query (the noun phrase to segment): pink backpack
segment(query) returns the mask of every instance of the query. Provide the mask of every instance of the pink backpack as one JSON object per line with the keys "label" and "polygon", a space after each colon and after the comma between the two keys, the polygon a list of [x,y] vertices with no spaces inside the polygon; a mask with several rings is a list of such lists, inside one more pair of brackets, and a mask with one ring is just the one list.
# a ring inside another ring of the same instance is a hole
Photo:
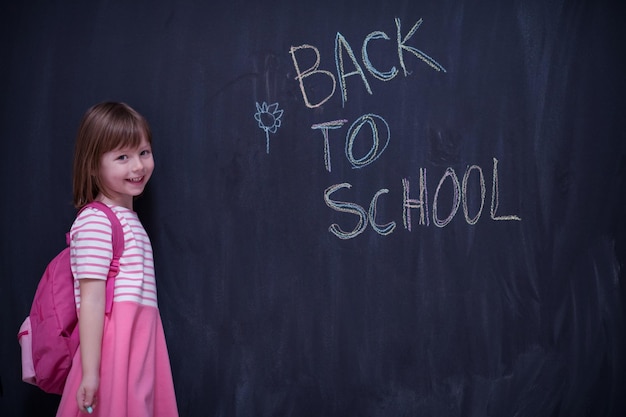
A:
{"label": "pink backpack", "polygon": [[[62,394],[63,390],[79,341],[73,277],[70,264],[69,233],[65,235],[67,245],[48,265],[38,285],[31,308],[30,313],[20,328],[18,338],[21,347],[22,365],[22,380],[37,386],[49,393]],[[106,314],[110,314],[113,302],[114,279],[119,269],[119,261],[124,248],[124,236],[122,227],[117,217],[107,205],[95,200],[82,208],[93,207],[105,213],[111,223],[113,256],[106,284]]]}

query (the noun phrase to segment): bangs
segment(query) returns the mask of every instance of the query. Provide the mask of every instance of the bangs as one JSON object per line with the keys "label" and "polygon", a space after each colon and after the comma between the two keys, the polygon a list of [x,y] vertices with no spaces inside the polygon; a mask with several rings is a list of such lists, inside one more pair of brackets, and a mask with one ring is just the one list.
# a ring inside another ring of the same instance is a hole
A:
{"label": "bangs", "polygon": [[148,125],[144,118],[137,114],[133,114],[126,111],[122,112],[114,112],[110,115],[111,121],[104,125],[102,131],[102,137],[100,143],[101,147],[98,153],[103,153],[122,148],[135,148],[139,146],[143,138],[151,145],[151,133]]}

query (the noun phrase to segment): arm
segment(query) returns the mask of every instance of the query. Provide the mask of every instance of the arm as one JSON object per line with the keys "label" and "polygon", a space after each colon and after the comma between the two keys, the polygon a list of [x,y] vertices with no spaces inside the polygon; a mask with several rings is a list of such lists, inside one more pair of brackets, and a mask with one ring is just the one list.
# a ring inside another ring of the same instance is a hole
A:
{"label": "arm", "polygon": [[77,395],[78,408],[85,413],[87,406],[95,406],[97,400],[96,395],[99,386],[100,376],[99,372],[100,366],[102,339],[105,311],[105,289],[106,281],[99,279],[80,279],[80,292],[81,302],[79,316],[80,351],[82,364],[82,380]]}

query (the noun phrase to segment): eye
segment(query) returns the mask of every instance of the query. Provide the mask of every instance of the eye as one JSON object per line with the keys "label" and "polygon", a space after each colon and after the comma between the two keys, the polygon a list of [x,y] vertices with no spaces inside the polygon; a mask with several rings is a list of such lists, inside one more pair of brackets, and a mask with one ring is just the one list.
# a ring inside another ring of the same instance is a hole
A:
{"label": "eye", "polygon": [[121,155],[116,158],[117,160],[124,161],[128,159],[128,156],[124,154],[125,155]]}
{"label": "eye", "polygon": [[151,154],[151,150],[149,149],[147,149],[140,152],[141,157],[142,156],[149,156]]}

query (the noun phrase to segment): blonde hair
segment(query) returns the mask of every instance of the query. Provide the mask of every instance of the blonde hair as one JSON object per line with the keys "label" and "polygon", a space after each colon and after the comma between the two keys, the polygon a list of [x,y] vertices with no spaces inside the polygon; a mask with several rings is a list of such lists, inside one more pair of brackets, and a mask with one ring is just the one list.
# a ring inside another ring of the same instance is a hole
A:
{"label": "blonde hair", "polygon": [[125,147],[138,147],[143,137],[151,144],[152,138],[149,126],[145,118],[125,103],[104,102],[89,108],[81,120],[76,141],[73,165],[73,202],[76,208],[80,208],[94,200],[100,192],[104,192],[99,175],[100,170],[101,158],[106,152]]}

